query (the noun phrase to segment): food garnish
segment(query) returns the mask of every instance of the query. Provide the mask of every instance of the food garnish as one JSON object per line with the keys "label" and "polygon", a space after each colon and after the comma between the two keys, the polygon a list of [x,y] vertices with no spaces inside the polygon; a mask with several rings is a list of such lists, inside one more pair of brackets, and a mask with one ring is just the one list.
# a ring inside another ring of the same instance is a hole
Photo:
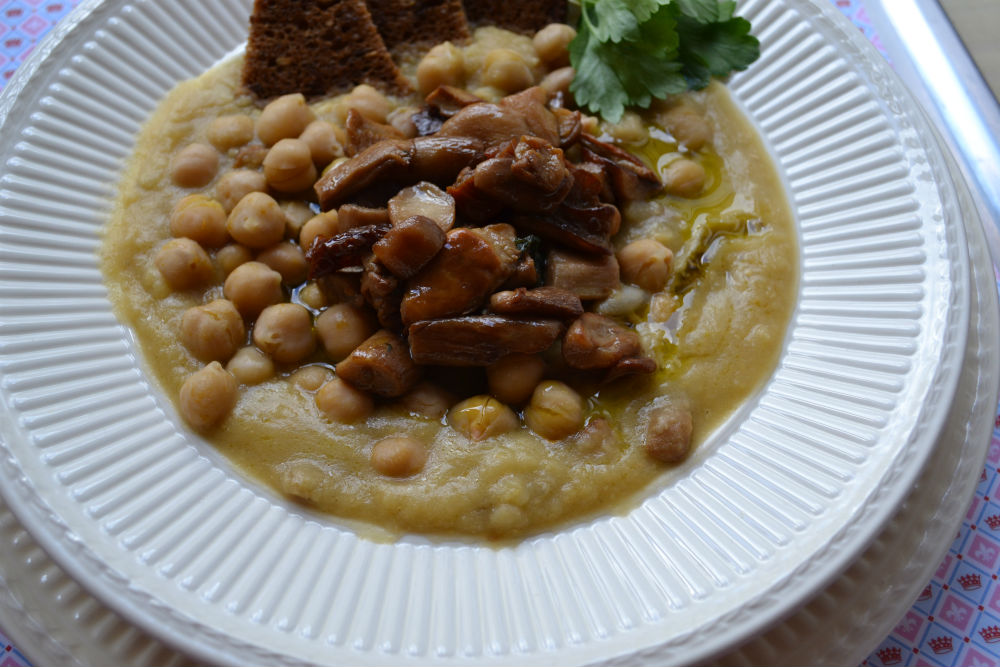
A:
{"label": "food garnish", "polygon": [[569,45],[570,60],[577,73],[570,87],[577,104],[611,122],[618,122],[627,106],[649,107],[654,99],[706,87],[712,76],[723,77],[735,70],[743,70],[759,57],[759,41],[750,34],[751,24],[746,20],[734,15],[736,3],[731,1],[705,0],[580,0],[580,15],[576,36]]}

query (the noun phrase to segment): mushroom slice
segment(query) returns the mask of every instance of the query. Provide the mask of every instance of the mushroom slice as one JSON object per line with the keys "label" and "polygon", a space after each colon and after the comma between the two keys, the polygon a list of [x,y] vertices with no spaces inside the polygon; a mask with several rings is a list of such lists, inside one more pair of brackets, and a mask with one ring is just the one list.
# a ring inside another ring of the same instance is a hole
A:
{"label": "mushroom slice", "polygon": [[468,317],[441,319],[417,322],[409,327],[410,355],[416,363],[449,366],[485,366],[511,354],[536,354],[549,348],[563,330],[563,324],[559,320],[547,319],[525,320],[499,316],[472,316]]}
{"label": "mushroom slice", "polygon": [[346,358],[335,366],[338,377],[357,388],[384,397],[397,397],[403,395],[417,384],[421,375],[421,370],[411,358],[405,342],[388,330],[380,330],[367,339]]}

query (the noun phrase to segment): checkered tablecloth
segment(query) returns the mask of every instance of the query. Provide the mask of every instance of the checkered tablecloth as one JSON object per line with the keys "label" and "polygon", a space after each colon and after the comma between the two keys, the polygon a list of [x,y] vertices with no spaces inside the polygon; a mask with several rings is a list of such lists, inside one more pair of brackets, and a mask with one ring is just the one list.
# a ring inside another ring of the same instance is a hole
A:
{"label": "checkered tablecloth", "polygon": [[[884,665],[987,666],[1000,664],[1000,493],[1000,417],[998,413],[987,462],[973,502],[947,556],[921,594],[893,631],[863,664],[879,667]],[[0,88],[4,85],[47,31],[81,0],[0,0]],[[866,14],[863,0],[830,0],[879,48],[879,41]],[[0,667],[20,667],[30,664],[23,654],[12,646],[0,628]]]}

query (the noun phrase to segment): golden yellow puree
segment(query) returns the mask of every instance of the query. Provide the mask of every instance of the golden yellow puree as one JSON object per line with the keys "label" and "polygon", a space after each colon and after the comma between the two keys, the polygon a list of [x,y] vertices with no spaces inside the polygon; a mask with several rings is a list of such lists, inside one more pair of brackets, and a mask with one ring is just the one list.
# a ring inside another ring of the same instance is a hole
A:
{"label": "golden yellow puree", "polygon": [[[781,186],[757,137],[728,99],[722,86],[713,86],[694,100],[707,109],[715,129],[715,152],[697,156],[711,176],[704,196],[694,201],[671,198],[629,206],[618,244],[646,236],[658,237],[682,259],[693,238],[706,240],[672,284],[677,294],[662,294],[630,307],[628,314],[637,324],[647,351],[656,355],[661,369],[651,381],[629,380],[592,397],[593,414],[611,416],[615,438],[546,442],[524,427],[502,436],[474,443],[441,422],[409,416],[393,405],[381,405],[367,422],[346,426],[325,419],[314,404],[314,394],[287,382],[288,368],[260,386],[242,387],[235,411],[207,440],[250,475],[327,513],[370,523],[392,531],[458,534],[496,538],[516,537],[621,506],[669,468],[650,459],[642,450],[644,416],[657,402],[687,395],[694,409],[698,442],[762,384],[775,365],[794,300],[797,261],[791,217]],[[171,185],[167,168],[171,155],[191,141],[205,141],[205,129],[211,118],[232,113],[258,114],[248,99],[236,95],[240,64],[236,59],[178,87],[168,95],[141,132],[125,173],[101,251],[103,271],[117,316],[134,330],[151,372],[169,396],[176,397],[184,378],[201,367],[177,339],[184,309],[221,297],[222,271],[216,286],[206,291],[171,293],[151,262],[156,251],[169,237],[169,214],[175,202],[191,192]],[[402,432],[429,443],[427,467],[410,479],[392,479],[375,472],[368,461],[373,442]],[[633,149],[654,164],[669,162],[677,148],[663,132]],[[317,107],[321,117],[336,117],[335,101]],[[219,176],[232,166],[233,155],[223,156]],[[329,363],[319,352],[311,363]],[[213,194],[214,182],[201,191]]]}

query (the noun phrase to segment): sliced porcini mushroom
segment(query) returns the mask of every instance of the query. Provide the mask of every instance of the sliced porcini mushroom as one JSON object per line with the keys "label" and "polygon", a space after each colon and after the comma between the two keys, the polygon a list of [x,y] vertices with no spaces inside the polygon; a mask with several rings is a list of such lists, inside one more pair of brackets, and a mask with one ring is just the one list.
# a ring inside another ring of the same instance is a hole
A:
{"label": "sliced porcini mushroom", "polygon": [[355,204],[345,204],[338,209],[337,214],[338,226],[344,230],[372,225],[391,225],[391,219],[388,210],[384,208],[362,206]]}
{"label": "sliced porcini mushroom", "polygon": [[587,312],[572,323],[564,336],[562,348],[563,357],[569,366],[582,370],[609,369],[613,367],[625,358],[637,356],[641,350],[640,340],[636,332],[607,317],[593,313]]}
{"label": "sliced porcini mushroom", "polygon": [[526,213],[541,213],[552,210],[565,200],[573,186],[573,177],[566,166],[562,150],[536,137],[522,137],[509,144],[494,156],[476,165],[473,175],[475,186],[484,195],[513,210]]}
{"label": "sliced porcini mushroom", "polygon": [[402,330],[400,307],[403,294],[400,280],[394,275],[374,256],[369,256],[364,263],[364,269],[360,282],[360,293],[366,303],[375,311],[378,321],[384,328],[394,331]]}
{"label": "sliced porcini mushroom", "polygon": [[399,278],[408,279],[412,277],[438,253],[445,243],[445,234],[435,221],[423,215],[414,215],[396,224],[377,242],[372,247],[372,251],[381,263]]}
{"label": "sliced porcini mushroom", "polygon": [[571,202],[567,199],[554,209],[543,213],[517,216],[512,223],[519,229],[535,234],[545,239],[585,253],[606,255],[612,252],[610,239],[619,230],[621,218],[618,208],[612,205],[598,202],[581,203]]}
{"label": "sliced porcini mushroom", "polygon": [[502,99],[496,104],[484,102],[471,104],[463,108],[445,122],[439,131],[437,136],[462,137],[472,137],[481,141],[485,149],[493,148],[524,136],[536,137],[558,146],[560,138],[559,126],[555,116],[547,107],[547,92],[536,86]]}
{"label": "sliced porcini mushroom", "polygon": [[432,220],[438,225],[443,232],[448,232],[455,224],[455,200],[451,195],[429,182],[421,182],[405,188],[388,201],[389,217],[395,225],[414,216],[423,216]]}
{"label": "sliced porcini mushroom", "polygon": [[564,250],[551,250],[547,257],[546,266],[546,284],[573,292],[584,301],[608,298],[620,285],[620,275],[618,263],[614,255],[597,256],[581,254]]}
{"label": "sliced porcini mushroom", "polygon": [[410,354],[416,363],[446,366],[486,366],[512,354],[536,354],[549,348],[563,330],[563,324],[559,320],[545,319],[524,320],[498,316],[470,316],[417,322],[409,327]]}
{"label": "sliced porcini mushroom", "polygon": [[366,149],[386,139],[405,139],[406,137],[393,126],[377,122],[368,118],[355,109],[349,109],[345,122],[346,140],[344,147],[345,154],[350,157],[356,155]]}
{"label": "sliced porcini mushroom", "polygon": [[[364,150],[357,155],[334,166],[314,186],[322,211],[337,207],[370,190],[380,193],[396,192],[400,187],[424,181],[445,185],[454,181],[461,170],[476,161],[483,149],[483,142],[475,137],[435,135],[404,140],[384,140]],[[386,194],[383,202],[391,196]]]}
{"label": "sliced porcini mushroom", "polygon": [[580,317],[584,312],[580,297],[566,289],[548,286],[531,289],[522,288],[494,293],[490,298],[490,311],[500,314],[523,317],[537,317],[561,319],[574,319]]}
{"label": "sliced porcini mushroom", "polygon": [[601,165],[605,170],[617,201],[622,204],[638,199],[647,198],[663,189],[663,185],[658,175],[638,158],[617,146],[599,140],[591,135],[584,133],[579,137],[585,149],[583,153],[585,161],[593,162]]}
{"label": "sliced porcini mushroom", "polygon": [[520,254],[516,247],[514,229],[508,225],[502,224],[478,229],[456,228],[449,232],[444,246],[426,266],[408,283],[401,307],[402,321],[407,325],[419,321],[464,314],[472,311],[479,307],[495,289],[511,275]]}
{"label": "sliced porcini mushroom", "polygon": [[380,330],[367,339],[342,361],[336,365],[337,376],[354,387],[384,397],[395,397],[402,396],[416,385],[421,375],[421,370],[411,358],[407,344],[395,334],[386,330]]}
{"label": "sliced porcini mushroom", "polygon": [[426,96],[425,103],[445,118],[451,117],[461,109],[472,104],[486,102],[483,99],[465,90],[449,85],[440,85]]}

